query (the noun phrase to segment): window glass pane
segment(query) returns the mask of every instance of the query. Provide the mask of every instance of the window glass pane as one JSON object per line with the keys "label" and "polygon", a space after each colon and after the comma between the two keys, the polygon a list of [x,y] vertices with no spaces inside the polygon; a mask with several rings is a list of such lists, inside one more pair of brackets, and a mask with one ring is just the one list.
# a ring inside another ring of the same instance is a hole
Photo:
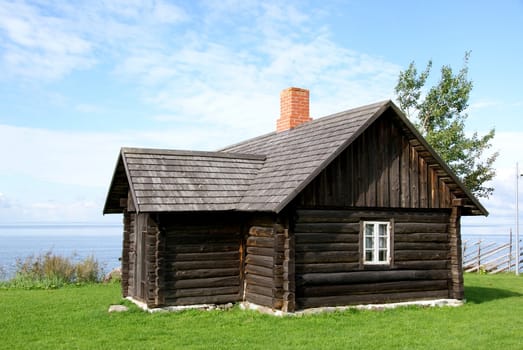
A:
{"label": "window glass pane", "polygon": [[365,227],[365,235],[368,236],[373,236],[374,230],[374,225],[370,224],[366,224]]}
{"label": "window glass pane", "polygon": [[365,253],[365,260],[368,261],[373,261],[373,251],[371,251],[367,250]]}
{"label": "window glass pane", "polygon": [[379,248],[387,248],[387,237],[380,237],[379,240]]}
{"label": "window glass pane", "polygon": [[363,246],[364,250],[363,255],[363,259],[365,263],[374,264],[389,264],[388,257],[390,248],[389,237],[390,224],[383,221],[368,221],[363,223]]}
{"label": "window glass pane", "polygon": [[382,262],[386,261],[386,256],[387,251],[385,250],[380,250],[379,253],[379,261],[383,261]]}

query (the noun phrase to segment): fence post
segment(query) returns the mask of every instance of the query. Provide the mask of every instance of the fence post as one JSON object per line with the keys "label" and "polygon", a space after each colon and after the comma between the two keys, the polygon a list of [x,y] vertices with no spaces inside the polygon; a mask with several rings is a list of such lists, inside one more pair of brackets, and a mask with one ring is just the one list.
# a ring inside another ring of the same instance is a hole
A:
{"label": "fence post", "polygon": [[512,268],[512,228],[510,228],[509,233],[509,256],[508,271],[510,272]]}
{"label": "fence post", "polygon": [[478,275],[480,273],[481,259],[481,240],[478,241],[477,256],[477,271]]}

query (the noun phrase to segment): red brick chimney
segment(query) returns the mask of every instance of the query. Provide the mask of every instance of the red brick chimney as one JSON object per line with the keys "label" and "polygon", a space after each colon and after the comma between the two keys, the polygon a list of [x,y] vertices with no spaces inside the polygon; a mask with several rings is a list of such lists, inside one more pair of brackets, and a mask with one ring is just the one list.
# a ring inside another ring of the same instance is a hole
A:
{"label": "red brick chimney", "polygon": [[280,117],[277,121],[277,132],[288,130],[301,124],[312,120],[309,115],[309,90],[293,87],[285,89],[280,93]]}

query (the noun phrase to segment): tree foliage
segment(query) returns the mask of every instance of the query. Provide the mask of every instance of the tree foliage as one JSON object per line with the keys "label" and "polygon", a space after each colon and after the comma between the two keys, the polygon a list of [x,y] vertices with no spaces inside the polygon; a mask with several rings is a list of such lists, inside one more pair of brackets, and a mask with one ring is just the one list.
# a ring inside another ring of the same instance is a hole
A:
{"label": "tree foliage", "polygon": [[432,61],[429,61],[424,71],[419,74],[413,61],[406,70],[401,72],[395,90],[400,106],[414,123],[428,142],[457,175],[468,189],[477,197],[489,197],[495,190],[487,184],[495,175],[493,164],[498,155],[497,151],[487,156],[485,152],[491,147],[491,142],[496,132],[493,128],[486,134],[481,136],[476,132],[469,136],[465,131],[465,122],[468,116],[466,112],[468,105],[469,96],[473,86],[472,82],[468,78],[468,64],[470,53],[466,52],[463,67],[455,74],[450,66],[446,65],[441,68],[441,77],[437,84],[426,91],[424,89],[432,67]]}

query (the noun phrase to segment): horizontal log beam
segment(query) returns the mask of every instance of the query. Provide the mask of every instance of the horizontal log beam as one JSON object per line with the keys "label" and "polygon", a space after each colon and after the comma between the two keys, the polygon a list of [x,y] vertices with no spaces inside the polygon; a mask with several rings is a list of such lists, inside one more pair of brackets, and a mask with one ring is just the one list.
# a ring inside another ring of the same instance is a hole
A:
{"label": "horizontal log beam", "polygon": [[272,248],[268,248],[252,247],[247,247],[247,254],[250,254],[264,256],[272,256],[274,251]]}
{"label": "horizontal log beam", "polygon": [[234,294],[239,294],[239,286],[227,286],[225,287],[214,287],[206,288],[184,289],[167,289],[166,292],[167,298],[182,297],[189,297],[204,296]]}
{"label": "horizontal log beam", "polygon": [[250,264],[246,264],[245,268],[245,272],[248,274],[252,274],[261,276],[272,277],[273,275],[273,269]]}
{"label": "horizontal log beam", "polygon": [[313,243],[357,243],[359,239],[359,233],[311,233],[295,232],[295,239],[296,245],[302,244]]}
{"label": "horizontal log beam", "polygon": [[245,299],[249,302],[262,306],[271,307],[272,309],[273,299],[272,297],[256,294],[252,292],[247,294],[246,293]]}
{"label": "horizontal log beam", "polygon": [[394,261],[394,269],[406,269],[410,270],[423,269],[430,270],[434,269],[439,270],[448,269],[450,265],[450,260],[412,260],[408,261]]}
{"label": "horizontal log beam", "polygon": [[395,232],[394,237],[394,242],[438,242],[447,243],[449,239],[448,234],[444,233],[399,233]]}
{"label": "horizontal log beam", "polygon": [[299,308],[309,308],[325,306],[337,306],[363,304],[383,303],[418,300],[423,300],[441,298],[448,298],[448,289],[435,291],[406,292],[398,293],[386,293],[362,295],[334,296],[322,297],[296,298],[296,301]]}
{"label": "horizontal log beam", "polygon": [[394,249],[399,251],[400,250],[436,250],[434,251],[441,250],[447,250],[449,245],[445,242],[396,242],[398,241],[394,242]]}
{"label": "horizontal log beam", "polygon": [[248,273],[246,276],[247,284],[254,284],[273,288],[274,286],[274,281],[272,276],[265,276]]}
{"label": "horizontal log beam", "polygon": [[274,234],[274,228],[272,227],[268,227],[254,226],[249,229],[249,236],[264,237],[272,237]]}
{"label": "horizontal log beam", "polygon": [[395,262],[399,261],[418,260],[448,260],[450,257],[450,252],[447,250],[429,250],[407,251],[403,251],[395,250],[394,256]]}
{"label": "horizontal log beam", "polygon": [[294,232],[313,233],[358,233],[360,229],[360,223],[334,223],[299,223],[295,224]]}
{"label": "horizontal log beam", "polygon": [[343,273],[319,273],[297,274],[296,279],[296,285],[326,285],[367,283],[380,282],[427,280],[440,280],[448,278],[448,270],[389,270],[387,271],[359,271]]}
{"label": "horizontal log beam", "polygon": [[316,244],[312,243],[304,244],[296,244],[295,249],[296,252],[321,252],[340,251],[344,252],[351,251],[356,251],[360,248],[358,243],[335,243],[320,243]]}
{"label": "horizontal log beam", "polygon": [[230,243],[239,242],[240,238],[239,233],[221,234],[204,234],[192,233],[174,234],[170,235],[167,232],[166,239],[166,244],[199,244],[203,242],[212,243]]}
{"label": "horizontal log beam", "polygon": [[198,253],[171,253],[171,259],[178,261],[186,261],[205,260],[210,261],[210,260],[214,261],[225,260],[239,260],[239,251],[235,251],[231,252],[220,252]]}
{"label": "horizontal log beam", "polygon": [[224,277],[218,277],[208,278],[194,279],[180,280],[170,281],[166,279],[166,285],[170,285],[174,288],[184,289],[199,288],[203,288],[227,286],[237,286],[240,284],[240,280],[239,276],[228,276]]}
{"label": "horizontal log beam", "polygon": [[274,238],[272,237],[248,237],[247,242],[247,247],[256,247],[269,248],[273,248],[274,244]]}
{"label": "horizontal log beam", "polygon": [[448,224],[444,223],[430,223],[408,222],[396,222],[394,227],[395,233],[448,233]]}
{"label": "horizontal log beam", "polygon": [[240,301],[241,297],[238,292],[233,294],[217,295],[190,297],[166,298],[166,302],[170,305],[188,305],[211,304],[223,304],[231,302],[232,303]]}
{"label": "horizontal log beam", "polygon": [[256,294],[262,296],[273,298],[273,288],[270,286],[264,286],[255,284],[251,284],[247,283],[246,288],[246,293],[247,295],[252,294]]}
{"label": "horizontal log beam", "polygon": [[448,279],[436,280],[406,281],[402,281],[378,283],[354,284],[342,285],[314,286],[299,288],[296,295],[299,297],[311,297],[330,296],[347,295],[364,294],[387,293],[391,293],[417,291],[429,291],[446,289],[448,285]]}
{"label": "horizontal log beam", "polygon": [[344,263],[359,262],[359,252],[340,252],[336,251],[334,252],[295,252],[295,260],[297,264],[318,263]]}
{"label": "horizontal log beam", "polygon": [[236,267],[240,265],[239,259],[228,260],[206,261],[176,261],[172,262],[173,259],[166,259],[166,266],[171,268],[173,271],[180,270],[207,269],[208,268],[227,268]]}
{"label": "horizontal log beam", "polygon": [[235,242],[227,243],[217,242],[210,244],[207,242],[199,244],[167,244],[166,247],[168,252],[179,253],[199,253],[218,252],[222,252],[239,251],[239,242]]}
{"label": "horizontal log beam", "polygon": [[363,217],[369,220],[376,219],[381,219],[385,217],[394,217],[396,222],[426,222],[430,223],[435,222],[444,223],[448,223],[449,214],[447,210],[435,211],[419,211],[410,209],[402,210],[381,210],[377,209],[367,210],[329,210],[321,209],[317,210],[303,209],[297,210],[297,222],[303,223],[338,222],[342,223],[359,222]]}
{"label": "horizontal log beam", "polygon": [[186,270],[178,270],[174,272],[174,280],[190,279],[201,278],[220,277],[229,276],[240,276],[240,270],[239,265],[233,268],[224,268],[208,269]]}
{"label": "horizontal log beam", "polygon": [[351,263],[338,263],[328,263],[306,264],[301,264],[299,263],[295,264],[295,269],[296,273],[319,273],[323,272],[326,273],[344,272],[348,272],[359,269],[360,265],[359,262]]}
{"label": "horizontal log beam", "polygon": [[250,264],[264,267],[268,268],[272,268],[274,264],[274,260],[273,257],[261,256],[254,255],[250,254],[247,254],[245,261],[248,264]]}

